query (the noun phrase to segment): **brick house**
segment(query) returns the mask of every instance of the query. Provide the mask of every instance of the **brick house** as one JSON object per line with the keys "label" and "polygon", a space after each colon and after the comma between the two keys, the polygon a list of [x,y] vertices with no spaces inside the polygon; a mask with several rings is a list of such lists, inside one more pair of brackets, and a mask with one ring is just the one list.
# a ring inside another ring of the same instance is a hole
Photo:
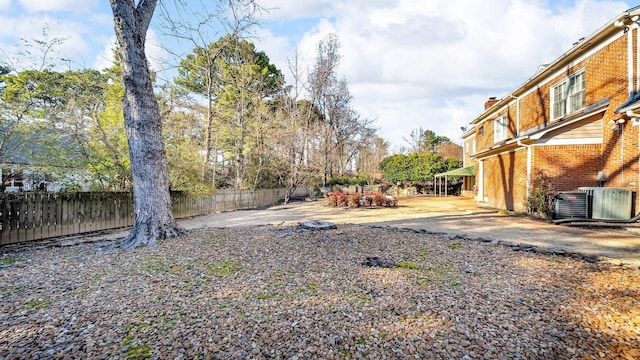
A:
{"label": "brick house", "polygon": [[[465,166],[476,165],[476,198],[493,207],[522,211],[526,209],[526,201],[533,180],[542,172],[551,179],[555,191],[575,191],[581,186],[629,187],[635,194],[640,193],[640,38],[639,24],[640,10],[639,6],[624,12],[588,37],[582,39],[552,63],[541,66],[535,74],[523,84],[501,99],[491,98],[486,102],[484,112],[471,121],[463,137]],[[640,209],[639,197],[635,195],[635,209]]]}
{"label": "brick house", "polygon": [[[471,125],[460,129],[463,131],[462,140],[463,162],[463,168],[468,168],[473,167],[475,173],[477,161],[471,156],[476,153],[475,126]],[[461,195],[467,197],[477,197],[477,187],[476,176],[464,177],[463,189]]]}

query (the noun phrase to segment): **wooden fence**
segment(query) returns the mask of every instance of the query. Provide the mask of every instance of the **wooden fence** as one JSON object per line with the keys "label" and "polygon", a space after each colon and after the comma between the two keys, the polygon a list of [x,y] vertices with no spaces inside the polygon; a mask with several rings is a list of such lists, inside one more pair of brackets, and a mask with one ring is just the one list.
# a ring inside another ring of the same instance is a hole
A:
{"label": "wooden fence", "polygon": [[[10,193],[0,194],[0,246],[17,243],[126,227],[133,225],[133,203],[131,193],[102,192],[46,193],[34,192],[36,193]],[[284,197],[284,191],[280,189],[251,191],[241,190],[222,190],[207,198],[198,198],[182,192],[172,192],[171,196],[173,210],[175,218],[181,218],[252,207],[274,204]]]}

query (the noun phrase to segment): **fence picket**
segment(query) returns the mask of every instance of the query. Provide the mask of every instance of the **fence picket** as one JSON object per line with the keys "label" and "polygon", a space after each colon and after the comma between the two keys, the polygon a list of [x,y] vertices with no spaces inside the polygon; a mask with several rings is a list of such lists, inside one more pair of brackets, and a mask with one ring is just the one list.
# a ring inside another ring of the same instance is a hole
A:
{"label": "fence picket", "polygon": [[3,198],[0,205],[1,205],[0,211],[2,212],[2,219],[0,239],[0,245],[10,244],[10,225],[11,227],[10,221],[11,217],[10,216],[10,203],[8,198],[4,197]]}
{"label": "fence picket", "polygon": [[[37,240],[132,226],[134,222],[133,203],[132,194],[123,192],[98,192],[96,193],[22,193],[0,194],[0,246],[27,241]],[[184,192],[172,192],[172,206],[175,218],[181,218],[237,209],[274,204],[283,198],[285,191],[281,189],[247,191],[243,190],[228,189],[219,191],[206,198],[196,197]]]}

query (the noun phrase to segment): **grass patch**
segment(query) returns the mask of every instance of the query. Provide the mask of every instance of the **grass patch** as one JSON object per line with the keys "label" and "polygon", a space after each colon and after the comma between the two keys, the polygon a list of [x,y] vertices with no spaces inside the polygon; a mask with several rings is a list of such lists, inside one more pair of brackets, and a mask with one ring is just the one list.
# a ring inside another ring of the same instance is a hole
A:
{"label": "grass patch", "polygon": [[462,244],[458,243],[454,243],[452,244],[448,244],[447,247],[451,250],[457,250],[462,248],[463,247]]}
{"label": "grass patch", "polygon": [[412,262],[401,262],[397,264],[397,267],[402,269],[413,270],[420,269],[420,266]]}
{"label": "grass patch", "polygon": [[372,298],[368,296],[364,295],[360,295],[362,296],[354,296],[354,302],[353,300],[354,305],[358,306],[359,305],[366,306],[371,302]]}
{"label": "grass patch", "polygon": [[147,344],[143,345],[136,343],[136,339],[134,335],[128,335],[124,340],[123,345],[127,350],[123,357],[124,359],[133,360],[147,359],[151,358],[151,347]]}
{"label": "grass patch", "polygon": [[31,300],[33,301],[30,301],[24,306],[28,309],[42,309],[47,307],[47,305],[45,302],[36,300]]}
{"label": "grass patch", "polygon": [[224,246],[227,245],[227,239],[220,234],[215,233],[211,233],[208,237],[203,237],[206,242],[208,243],[215,244],[220,246]]}
{"label": "grass patch", "polygon": [[309,284],[308,283],[307,288],[313,292],[317,292],[319,287],[318,288],[318,284],[314,282],[313,282]]}
{"label": "grass patch", "polygon": [[209,274],[213,276],[218,276],[222,277],[231,275],[239,271],[241,268],[238,262],[234,261],[225,261],[220,263],[211,265],[212,264],[205,264],[205,268],[206,267]]}
{"label": "grass patch", "polygon": [[22,259],[14,257],[2,257],[4,258],[0,258],[0,267],[9,266],[16,264],[22,261]]}

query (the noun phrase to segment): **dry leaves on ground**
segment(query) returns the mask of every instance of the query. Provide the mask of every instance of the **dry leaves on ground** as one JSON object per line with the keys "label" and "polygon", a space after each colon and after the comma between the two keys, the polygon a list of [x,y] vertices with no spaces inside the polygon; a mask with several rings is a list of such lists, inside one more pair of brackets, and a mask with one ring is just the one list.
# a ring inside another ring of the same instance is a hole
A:
{"label": "dry leaves on ground", "polygon": [[[514,251],[506,247],[479,242],[397,230],[342,225],[336,230],[316,231],[266,227],[219,229],[194,231],[177,241],[163,241],[157,249],[100,252],[96,243],[62,248],[27,247],[4,253],[0,260],[0,331],[0,358],[264,358],[459,358],[470,359],[495,358],[612,358],[631,359],[640,358],[640,276],[630,272],[568,258]],[[396,267],[366,266],[366,259],[377,257],[393,263]]]}

